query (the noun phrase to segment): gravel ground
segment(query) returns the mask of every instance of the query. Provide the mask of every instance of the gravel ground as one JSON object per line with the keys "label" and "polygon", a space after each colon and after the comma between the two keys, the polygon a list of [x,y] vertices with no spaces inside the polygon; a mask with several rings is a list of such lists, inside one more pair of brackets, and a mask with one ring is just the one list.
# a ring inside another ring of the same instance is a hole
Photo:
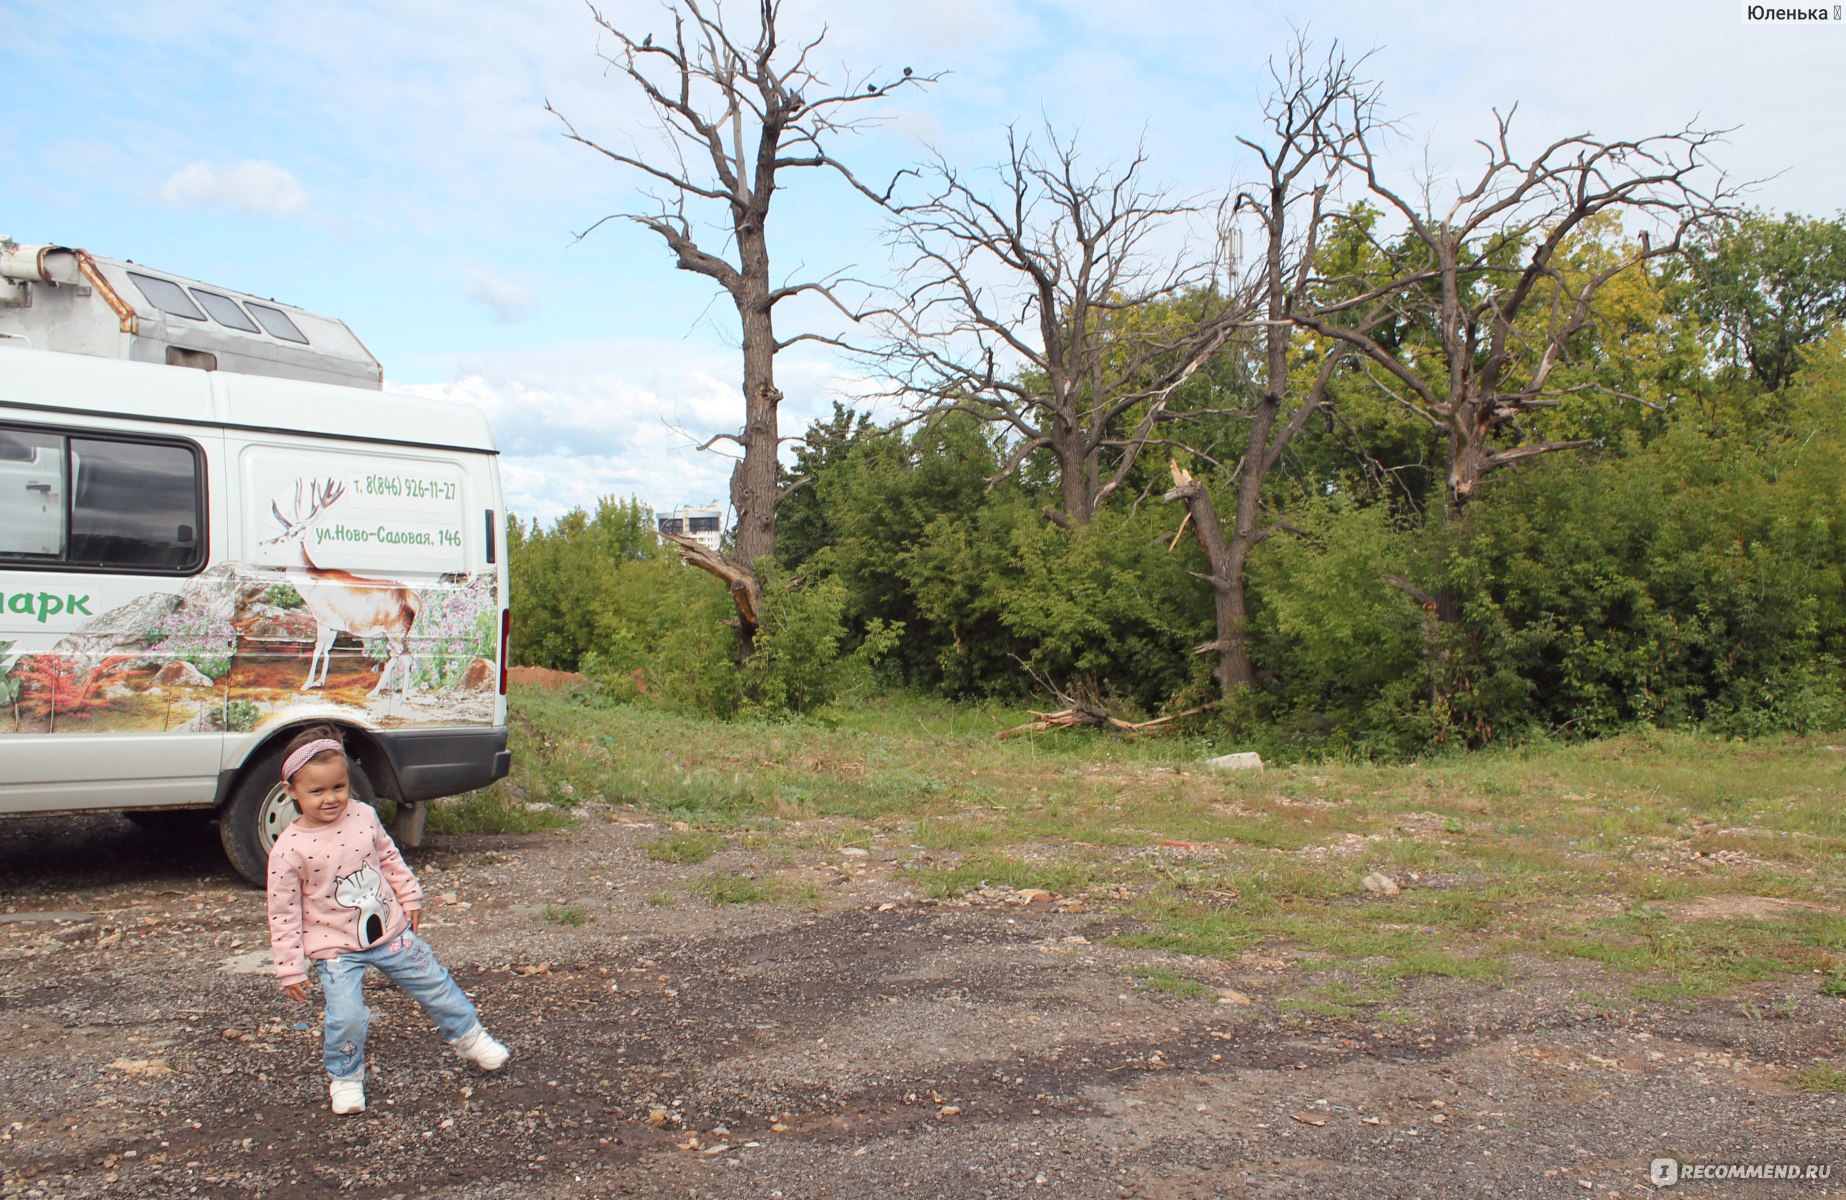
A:
{"label": "gravel ground", "polygon": [[[1608,1006],[1623,987],[1587,966],[1532,959],[1500,988],[1435,979],[1407,987],[1409,1020],[1317,1018],[1274,1003],[1303,985],[1286,952],[1265,951],[1231,964],[1170,959],[1106,943],[1128,920],[1069,899],[995,892],[947,903],[918,899],[882,852],[770,864],[734,849],[699,867],[654,863],[640,849],[660,830],[637,814],[615,810],[568,831],[520,837],[437,836],[410,857],[433,901],[423,930],[515,1058],[492,1076],[460,1063],[395,989],[375,987],[367,1113],[332,1117],[319,1068],[318,1007],[286,1002],[267,970],[261,895],[232,878],[207,831],[156,838],[113,816],[0,820],[0,1197],[486,1197],[914,1198],[1557,1197],[1846,1196],[1846,1097],[1792,1091],[1789,1070],[1839,1053],[1846,1004],[1801,979],[1694,1008]],[[711,872],[773,868],[814,883],[819,904],[719,907],[689,897],[684,885]],[[1650,1184],[1649,1162],[1662,1155],[1691,1161],[1812,1164],[1832,1171],[1827,1181]],[[1148,991],[1130,973],[1152,963],[1213,985],[1205,998]]]}

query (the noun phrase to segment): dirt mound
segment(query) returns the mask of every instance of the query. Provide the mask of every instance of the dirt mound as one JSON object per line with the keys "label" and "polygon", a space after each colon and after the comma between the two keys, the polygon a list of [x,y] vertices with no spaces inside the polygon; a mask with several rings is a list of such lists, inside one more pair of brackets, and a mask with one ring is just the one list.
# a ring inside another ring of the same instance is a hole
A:
{"label": "dirt mound", "polygon": [[568,684],[582,682],[585,678],[581,673],[562,671],[539,667],[523,666],[509,667],[508,674],[509,683],[514,684],[539,686],[555,690]]}

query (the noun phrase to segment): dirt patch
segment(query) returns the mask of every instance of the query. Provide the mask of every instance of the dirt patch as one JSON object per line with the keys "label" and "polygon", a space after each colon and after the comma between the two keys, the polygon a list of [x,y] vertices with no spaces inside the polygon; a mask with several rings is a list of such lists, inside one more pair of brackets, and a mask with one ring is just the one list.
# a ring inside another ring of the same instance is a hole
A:
{"label": "dirt patch", "polygon": [[1704,896],[1664,907],[1674,915],[1687,920],[1763,920],[1784,919],[1810,912],[1832,912],[1836,910],[1811,902],[1763,896],[1718,894]]}
{"label": "dirt patch", "polygon": [[581,673],[562,671],[539,667],[517,666],[508,668],[509,684],[537,686],[555,690],[570,684],[583,682],[585,678]]}
{"label": "dirt patch", "polygon": [[[10,1198],[251,1196],[564,1200],[623,1195],[714,1200],[883,1197],[1204,1200],[1211,1197],[1646,1196],[1651,1158],[1828,1164],[1830,1182],[1681,1185],[1674,1196],[1839,1196],[1841,1096],[1796,1093],[1785,1084],[1793,1069],[1840,1054],[1842,1003],[1804,979],[1689,1010],[1622,1001],[1623,979],[1546,960],[1523,961],[1497,989],[1442,978],[1406,983],[1393,1003],[1348,1002],[1338,1017],[1299,1003],[1349,977],[1268,949],[1233,962],[1178,958],[1111,944],[1133,921],[1103,904],[1073,906],[996,889],[954,902],[922,899],[895,873],[900,846],[786,862],[735,845],[696,867],[651,861],[643,848],[662,831],[634,811],[604,810],[571,831],[520,837],[436,836],[410,857],[433,901],[424,931],[516,1057],[490,1076],[454,1059],[404,996],[376,987],[366,1115],[331,1117],[318,1065],[318,1008],[288,1004],[267,972],[262,897],[231,878],[209,837],[155,841],[117,817],[0,820],[0,1059],[0,1195]],[[805,905],[708,905],[686,889],[712,871],[812,877],[819,896]],[[1148,967],[1204,985],[1202,997],[1147,987]]]}

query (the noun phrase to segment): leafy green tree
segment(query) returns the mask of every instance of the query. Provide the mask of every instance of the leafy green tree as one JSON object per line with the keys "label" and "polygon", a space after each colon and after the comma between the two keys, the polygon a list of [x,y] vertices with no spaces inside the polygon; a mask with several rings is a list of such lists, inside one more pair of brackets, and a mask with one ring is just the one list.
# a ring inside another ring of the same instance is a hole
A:
{"label": "leafy green tree", "polygon": [[1272,751],[1292,757],[1307,753],[1397,757],[1416,753],[1431,745],[1443,727],[1433,708],[1430,640],[1442,635],[1434,616],[1391,580],[1424,575],[1429,551],[1420,527],[1395,517],[1389,507],[1333,493],[1297,504],[1291,515],[1301,531],[1297,536],[1278,540],[1251,566],[1253,642],[1264,688],[1236,699],[1231,716]]}
{"label": "leafy green tree", "polygon": [[1745,213],[1689,246],[1678,292],[1688,310],[1711,326],[1714,356],[1734,369],[1745,369],[1753,382],[1774,393],[1788,386],[1799,370],[1801,353],[1846,319],[1846,213],[1829,221],[1788,213],[1778,216],[1758,210]]}
{"label": "leafy green tree", "polygon": [[717,580],[682,563],[676,550],[665,547],[617,564],[603,577],[592,615],[592,629],[581,668],[601,683],[608,695],[701,715],[728,717],[736,712],[743,699],[738,670],[733,661],[734,636],[725,619],[735,614],[728,592]]}
{"label": "leafy green tree", "polygon": [[872,618],[851,646],[845,617],[847,598],[845,587],[836,579],[811,580],[796,588],[777,572],[765,576],[763,619],[756,652],[744,668],[742,687],[746,710],[775,715],[801,715],[815,712],[872,683],[872,668],[899,643],[903,627]]}
{"label": "leafy green tree", "polygon": [[1483,719],[1504,728],[1527,722],[1551,729],[1599,736],[1641,723],[1747,733],[1829,727],[1846,716],[1846,521],[1846,410],[1838,402],[1846,386],[1846,335],[1838,335],[1812,360],[1814,379],[1797,385],[1791,430],[1758,445],[1683,421],[1641,450],[1566,463],[1507,481],[1479,509],[1469,542],[1454,561],[1453,584],[1460,591],[1484,670],[1508,672],[1529,684],[1529,699],[1482,698]]}
{"label": "leafy green tree", "polygon": [[[816,477],[815,490],[824,521],[833,532],[832,542],[809,562],[840,582],[846,590],[845,618],[860,630],[876,621],[903,626],[905,633],[892,658],[905,677],[929,685],[939,681],[937,670],[954,646],[983,641],[997,630],[962,602],[975,603],[990,585],[987,573],[971,574],[974,555],[987,556],[997,548],[983,535],[979,548],[962,555],[953,549],[971,535],[991,505],[1009,509],[1022,493],[1019,483],[1006,480],[990,490],[987,480],[999,471],[1000,453],[983,423],[967,414],[945,413],[923,420],[909,430],[885,430],[862,438],[836,467]],[[957,572],[951,580],[937,571]],[[964,671],[957,678],[973,683]]]}
{"label": "leafy green tree", "polygon": [[1098,513],[1088,525],[1067,529],[1040,521],[1015,525],[1003,575],[991,582],[1000,625],[1022,645],[1021,660],[1038,679],[1064,690],[1078,681],[1093,685],[1098,696],[1150,713],[1176,698],[1189,704],[1209,697],[1212,659],[1196,652],[1209,647],[1213,628],[1210,599],[1198,589],[1193,575],[1203,563],[1191,543],[1173,546],[1167,513],[1146,505],[1142,509],[1111,508]]}
{"label": "leafy green tree", "polygon": [[509,522],[508,567],[513,609],[511,662],[574,671],[594,642],[600,596],[618,565],[658,555],[651,509],[637,500],[602,499],[593,515],[576,508],[557,520],[548,531],[536,524],[523,528],[516,517]]}
{"label": "leafy green tree", "polygon": [[835,402],[831,416],[814,420],[795,449],[793,469],[784,468],[782,485],[785,495],[777,516],[777,559],[785,569],[797,570],[835,538],[816,481],[844,461],[849,452],[873,431],[869,417]]}

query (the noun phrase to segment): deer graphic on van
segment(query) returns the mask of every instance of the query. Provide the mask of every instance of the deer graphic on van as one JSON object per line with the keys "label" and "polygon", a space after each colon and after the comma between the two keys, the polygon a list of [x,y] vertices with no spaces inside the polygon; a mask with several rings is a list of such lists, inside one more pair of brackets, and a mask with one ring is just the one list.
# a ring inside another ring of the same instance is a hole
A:
{"label": "deer graphic on van", "polygon": [[285,514],[274,500],[270,507],[283,532],[265,541],[264,545],[294,544],[300,563],[283,569],[317,623],[317,638],[302,691],[325,686],[333,642],[341,631],[362,639],[384,637],[389,656],[369,697],[378,697],[396,675],[399,695],[407,695],[413,672],[408,639],[422,606],[417,594],[397,581],[367,578],[342,570],[322,568],[315,563],[307,548],[309,532],[344,493],[344,485],[330,478],[318,483],[298,479],[292,513]]}

